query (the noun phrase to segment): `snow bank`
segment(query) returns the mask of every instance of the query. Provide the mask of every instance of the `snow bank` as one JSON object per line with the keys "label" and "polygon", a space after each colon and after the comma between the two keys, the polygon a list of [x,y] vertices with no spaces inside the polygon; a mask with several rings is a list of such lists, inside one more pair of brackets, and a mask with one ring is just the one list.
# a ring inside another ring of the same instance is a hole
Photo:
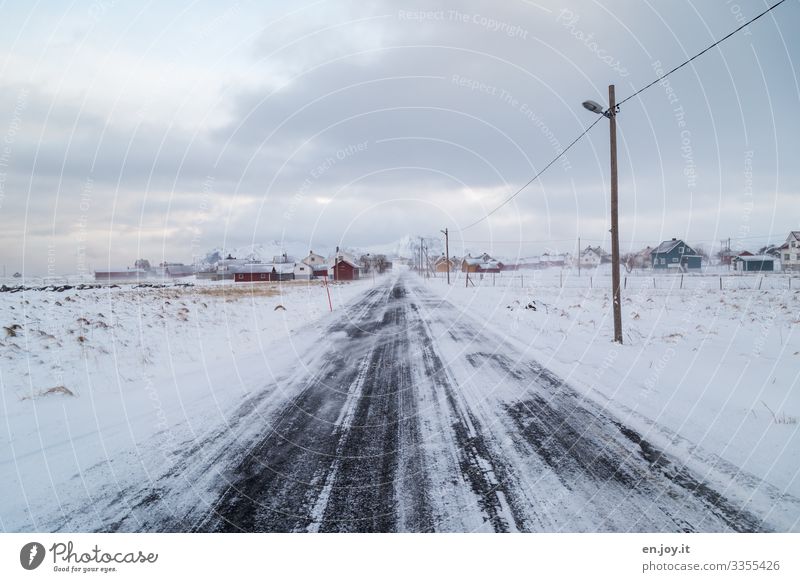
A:
{"label": "snow bank", "polygon": [[134,482],[147,482],[170,461],[170,454],[213,428],[224,427],[233,409],[250,393],[269,384],[294,363],[293,354],[306,352],[315,338],[296,334],[295,330],[338,316],[346,316],[346,301],[374,283],[366,281],[330,285],[334,313],[330,315],[325,287],[319,281],[259,284],[210,283],[193,287],[137,288],[127,286],[79,291],[0,293],[0,361],[0,385],[4,427],[0,450],[4,494],[0,506],[0,530],[9,531],[92,529],[103,525],[90,515],[75,516],[75,507],[90,507],[110,489],[123,499],[117,502],[125,509],[124,491]]}

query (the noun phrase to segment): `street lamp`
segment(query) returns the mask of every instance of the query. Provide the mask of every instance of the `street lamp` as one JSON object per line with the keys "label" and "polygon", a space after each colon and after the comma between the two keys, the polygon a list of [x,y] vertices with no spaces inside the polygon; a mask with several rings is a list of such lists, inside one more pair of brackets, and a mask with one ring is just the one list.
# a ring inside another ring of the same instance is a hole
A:
{"label": "street lamp", "polygon": [[615,87],[612,83],[609,87],[609,108],[604,110],[602,106],[595,101],[587,100],[582,103],[583,107],[594,113],[603,115],[610,120],[610,159],[611,181],[611,231],[612,257],[612,287],[614,330],[614,341],[623,344],[621,314],[621,304],[619,258],[618,200],[617,154],[616,141],[616,120],[617,108],[615,98]]}

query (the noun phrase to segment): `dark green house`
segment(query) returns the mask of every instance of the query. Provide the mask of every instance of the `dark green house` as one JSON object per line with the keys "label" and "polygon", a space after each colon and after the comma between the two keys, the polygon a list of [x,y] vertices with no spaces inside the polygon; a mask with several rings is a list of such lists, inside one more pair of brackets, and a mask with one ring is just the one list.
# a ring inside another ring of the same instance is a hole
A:
{"label": "dark green house", "polygon": [[679,239],[674,238],[663,242],[651,252],[652,265],[653,269],[676,269],[682,271],[701,269],[702,265],[702,257],[696,251]]}
{"label": "dark green house", "polygon": [[733,259],[734,270],[746,272],[755,272],[774,271],[774,257],[762,255],[752,255],[748,256],[739,256]]}

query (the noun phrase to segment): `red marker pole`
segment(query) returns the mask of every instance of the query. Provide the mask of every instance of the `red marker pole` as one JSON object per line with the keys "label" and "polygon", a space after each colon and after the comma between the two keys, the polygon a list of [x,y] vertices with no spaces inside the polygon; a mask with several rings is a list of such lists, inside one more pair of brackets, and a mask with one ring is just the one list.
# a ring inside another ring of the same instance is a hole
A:
{"label": "red marker pole", "polygon": [[324,279],[324,286],[326,290],[329,304],[329,309],[332,313],[332,304],[330,292],[328,284],[328,281],[327,274]]}

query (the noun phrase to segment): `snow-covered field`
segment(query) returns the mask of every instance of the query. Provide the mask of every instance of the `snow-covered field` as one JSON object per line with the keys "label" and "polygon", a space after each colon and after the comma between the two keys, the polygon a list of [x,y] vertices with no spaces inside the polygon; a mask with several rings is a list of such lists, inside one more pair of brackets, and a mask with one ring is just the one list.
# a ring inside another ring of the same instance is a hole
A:
{"label": "snow-covered field", "polygon": [[[282,385],[295,389],[316,374],[314,353],[336,348],[336,338],[322,338],[322,327],[337,321],[358,321],[360,304],[352,301],[381,281],[368,280],[331,286],[334,313],[329,313],[326,291],[319,282],[248,286],[211,283],[187,287],[97,289],[80,291],[0,293],[0,317],[5,328],[0,339],[0,387],[4,423],[0,446],[4,493],[0,505],[0,527],[3,531],[153,529],[148,513],[163,486],[187,493],[169,498],[169,512],[189,513],[193,504],[214,503],[213,480],[220,475],[219,460],[263,438],[267,417],[295,395],[281,393]],[[761,498],[762,488],[773,501],[759,518],[792,530],[800,529],[800,515],[794,515],[800,490],[800,284],[790,290],[786,276],[771,277],[757,290],[759,276],[740,278],[747,285],[719,287],[718,277],[686,277],[682,289],[677,278],[629,277],[623,297],[624,346],[613,344],[606,273],[569,273],[553,270],[506,275],[465,289],[463,278],[446,287],[442,278],[425,280],[424,287],[452,303],[472,324],[462,329],[487,328],[486,337],[504,337],[519,355],[536,360],[664,452],[680,461],[724,496]],[[453,310],[441,308],[429,314],[441,333],[441,346],[453,344],[443,364],[462,374],[464,356],[447,337]],[[480,393],[503,393],[502,386],[480,386]],[[788,496],[786,505],[775,501],[775,489]],[[479,346],[489,356],[493,347]],[[729,478],[741,468],[741,478]]]}
{"label": "snow-covered field", "polygon": [[730,463],[796,497],[800,495],[800,278],[789,281],[786,275],[723,276],[723,291],[719,287],[719,276],[685,276],[681,290],[680,276],[629,276],[623,298],[624,346],[614,345],[608,272],[565,272],[553,269],[547,271],[504,273],[492,282],[490,274],[467,289],[462,275],[448,288],[441,278],[428,280],[428,287],[457,305],[466,315],[503,334],[552,371],[667,451],[691,464],[699,473],[719,462]]}
{"label": "snow-covered field", "polygon": [[[133,480],[144,481],[168,461],[168,450],[226,422],[231,409],[240,404],[252,388],[270,381],[270,351],[307,349],[297,329],[329,316],[328,298],[322,282],[294,282],[282,284],[205,283],[190,287],[136,288],[129,286],[78,291],[0,293],[0,321],[4,328],[0,342],[0,387],[3,423],[0,439],[0,470],[3,476],[3,495],[0,501],[0,529],[7,531],[46,530],[60,528],[59,520],[75,505],[96,498],[102,490],[123,490]],[[371,280],[330,285],[334,310],[372,284]],[[95,527],[88,515],[85,527]],[[153,451],[154,443],[164,451]]]}

